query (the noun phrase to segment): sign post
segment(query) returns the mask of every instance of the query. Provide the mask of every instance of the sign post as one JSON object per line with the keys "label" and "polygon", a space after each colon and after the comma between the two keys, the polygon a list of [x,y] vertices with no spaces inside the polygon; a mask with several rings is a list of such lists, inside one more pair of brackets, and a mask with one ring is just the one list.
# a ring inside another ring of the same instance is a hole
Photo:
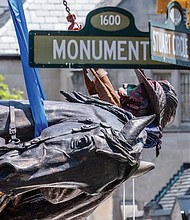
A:
{"label": "sign post", "polygon": [[166,23],[162,24],[154,23],[150,22],[150,40],[151,58],[156,61],[159,61],[167,63],[172,64],[180,65],[186,67],[190,67],[190,30],[186,27],[184,19],[183,10],[180,5],[176,2],[171,2],[168,6],[168,15]]}
{"label": "sign post", "polygon": [[151,69],[149,68],[164,69],[174,69],[179,67],[151,60],[150,55],[149,38],[149,32],[141,32],[136,28],[133,15],[129,12],[121,8],[111,7],[103,7],[90,12],[86,19],[86,23],[83,29],[79,31],[30,31],[29,36],[30,51],[29,62],[30,66],[34,67],[51,68],[118,68],[116,69],[123,68],[127,69],[138,68]]}

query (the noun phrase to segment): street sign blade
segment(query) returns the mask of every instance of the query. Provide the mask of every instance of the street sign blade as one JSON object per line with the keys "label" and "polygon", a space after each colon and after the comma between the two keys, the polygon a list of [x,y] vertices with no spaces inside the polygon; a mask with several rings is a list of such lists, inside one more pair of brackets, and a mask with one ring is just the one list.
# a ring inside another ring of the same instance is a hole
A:
{"label": "street sign blade", "polygon": [[163,62],[165,63],[177,65],[181,68],[190,68],[190,30],[186,27],[184,19],[183,14],[182,8],[176,2],[172,2],[172,3],[168,5],[168,16],[167,21],[163,24],[156,23],[152,22],[150,24],[150,43],[151,59],[157,61]]}
{"label": "street sign blade", "polygon": [[34,30],[29,32],[29,64],[31,67],[52,68],[89,68],[93,67],[96,68],[100,67],[104,68],[129,69],[133,68],[156,69],[175,69],[175,66],[151,60],[150,55],[150,48],[149,43],[150,39],[149,32],[141,32],[136,28],[133,15],[129,12],[121,8],[113,7],[105,7],[94,10],[88,14],[84,28],[79,31],[44,31]]}

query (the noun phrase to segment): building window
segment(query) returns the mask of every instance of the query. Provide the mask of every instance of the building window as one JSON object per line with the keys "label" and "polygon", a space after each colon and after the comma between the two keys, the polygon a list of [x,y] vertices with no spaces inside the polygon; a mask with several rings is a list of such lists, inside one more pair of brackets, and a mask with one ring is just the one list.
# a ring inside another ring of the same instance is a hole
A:
{"label": "building window", "polygon": [[175,71],[171,71],[171,73],[166,72],[166,73],[160,71],[155,73],[154,71],[153,74],[153,79],[158,80],[168,80],[174,87],[178,97],[179,103],[178,110],[177,108],[176,120],[174,124],[172,124],[178,127],[179,127],[183,125],[188,126],[186,125],[190,125],[190,72],[188,71],[179,71],[173,70]]}
{"label": "building window", "polygon": [[153,75],[154,80],[166,80],[170,82],[171,84],[171,74],[169,73],[154,73],[154,77]]}
{"label": "building window", "polygon": [[181,73],[181,118],[182,122],[190,122],[190,74],[188,73]]}

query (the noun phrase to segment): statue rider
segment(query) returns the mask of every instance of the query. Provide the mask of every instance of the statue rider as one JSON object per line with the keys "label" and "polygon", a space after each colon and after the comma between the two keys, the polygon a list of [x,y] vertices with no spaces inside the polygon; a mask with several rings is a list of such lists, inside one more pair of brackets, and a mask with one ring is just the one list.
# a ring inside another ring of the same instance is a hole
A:
{"label": "statue rider", "polygon": [[128,84],[124,83],[122,87],[115,91],[108,77],[107,72],[103,69],[89,69],[91,70],[85,69],[83,71],[86,86],[90,95],[94,95],[97,94],[101,100],[109,102],[122,108],[131,113],[137,117],[150,115],[155,113],[156,118],[146,129],[148,136],[146,143],[144,147],[147,148],[156,147],[156,156],[158,156],[161,148],[161,143],[162,133],[165,126],[173,122],[176,112],[178,101],[176,93],[173,86],[166,80],[154,80],[147,78],[142,69],[136,69],[135,72],[138,79],[139,83],[138,85]]}

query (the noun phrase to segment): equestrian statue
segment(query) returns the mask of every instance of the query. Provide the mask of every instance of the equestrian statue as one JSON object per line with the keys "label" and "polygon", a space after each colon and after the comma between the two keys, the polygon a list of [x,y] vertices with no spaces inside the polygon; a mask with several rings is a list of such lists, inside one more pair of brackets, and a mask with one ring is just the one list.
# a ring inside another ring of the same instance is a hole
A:
{"label": "equestrian statue", "polygon": [[79,220],[87,217],[123,183],[128,179],[140,176],[154,168],[154,164],[142,161],[141,154],[144,148],[155,147],[157,156],[161,147],[161,140],[163,128],[174,118],[177,106],[177,97],[174,89],[168,81],[155,81],[147,78],[142,70],[134,70],[140,83],[136,85],[125,84],[116,92],[112,86],[105,71],[92,69],[93,78],[89,81],[88,70],[84,70],[85,82],[90,96],[77,92],[69,93],[61,91],[67,101],[62,102],[52,101],[44,101],[44,107],[49,126],[37,137],[33,137],[34,124],[28,101],[0,101],[0,219],[7,220],[64,220]]}

